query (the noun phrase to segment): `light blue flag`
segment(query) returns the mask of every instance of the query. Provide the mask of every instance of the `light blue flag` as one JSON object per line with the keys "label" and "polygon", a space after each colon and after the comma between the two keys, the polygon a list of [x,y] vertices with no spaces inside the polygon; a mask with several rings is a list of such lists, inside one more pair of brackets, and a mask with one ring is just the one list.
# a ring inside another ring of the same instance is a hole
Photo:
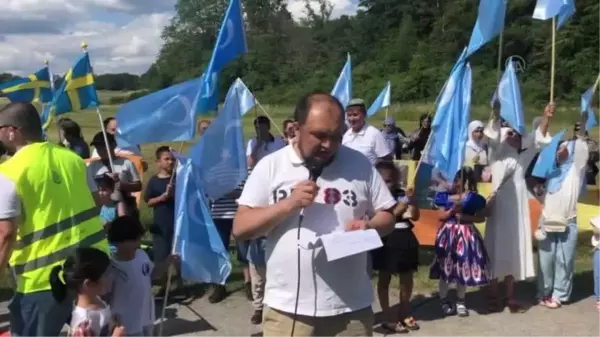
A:
{"label": "light blue flag", "polygon": [[349,53],[347,56],[347,60],[332,90],[331,95],[337,98],[342,104],[346,108],[352,98],[353,93],[352,84],[352,75],[351,58]]}
{"label": "light blue flag", "polygon": [[256,105],[256,101],[254,96],[240,78],[237,78],[235,83],[234,83],[240,103],[240,109],[243,116],[249,111]]}
{"label": "light blue flag", "polygon": [[533,15],[532,16],[534,19],[545,20],[551,19],[558,16],[557,28],[561,28],[564,24],[575,12],[575,7],[574,0],[537,0]]}
{"label": "light blue flag", "polygon": [[228,251],[224,246],[210,213],[201,180],[196,173],[190,159],[178,157],[175,191],[175,253],[181,257],[181,270],[183,279],[203,283],[224,284],[231,273],[232,268]]}
{"label": "light blue flag", "polygon": [[504,28],[507,2],[507,0],[481,0],[479,6],[478,17],[472,32],[471,38],[467,50],[467,57],[473,54],[485,44],[493,39],[501,33]]}
{"label": "light blue flag", "polygon": [[525,135],[526,131],[526,126],[519,85],[513,63],[509,58],[509,64],[504,73],[498,85],[495,96],[499,101],[501,105],[500,112],[500,116],[515,130],[521,135]]}
{"label": "light blue flag", "polygon": [[116,117],[118,122],[117,139],[119,146],[124,146],[128,144],[144,144],[162,142],[187,141],[195,138],[195,113],[197,105],[201,80],[196,78],[147,95],[122,105],[117,112]]}
{"label": "light blue flag", "polygon": [[191,148],[189,156],[198,170],[202,180],[206,194],[213,200],[219,199],[236,188],[247,177],[247,166],[241,116],[253,107],[253,100],[240,100],[245,89],[242,82],[238,78],[228,91],[224,105],[217,116],[196,145]]}
{"label": "light blue flag", "polygon": [[463,166],[465,147],[468,138],[467,132],[470,115],[472,77],[470,65],[463,58],[462,54],[454,68],[439,98],[434,119],[432,123],[432,143],[429,154],[431,163],[448,181],[453,181],[458,171]]}
{"label": "light blue flag", "polygon": [[588,131],[594,127],[598,125],[596,117],[592,107],[592,100],[594,93],[594,87],[591,87],[582,94],[581,99],[581,103],[580,110],[582,114],[587,113],[587,119],[585,127],[585,130]]}
{"label": "light blue flag", "polygon": [[226,64],[247,53],[247,45],[241,6],[240,0],[230,0],[229,5],[220,29],[216,43],[214,47],[210,62],[202,77],[202,87],[199,104],[196,113],[199,114],[204,114],[217,109],[219,96],[219,87],[218,80],[220,71],[224,68]]}
{"label": "light blue flag", "polygon": [[391,94],[391,85],[390,81],[388,81],[385,87],[380,93],[376,99],[372,104],[367,111],[367,116],[371,117],[372,116],[376,114],[380,109],[390,106]]}
{"label": "light blue flag", "polygon": [[532,175],[536,177],[543,178],[547,178],[549,174],[557,168],[556,155],[560,141],[561,141],[567,129],[563,129],[563,130],[555,135],[552,139],[549,145],[546,146],[540,153],[538,157],[534,167],[532,171]]}

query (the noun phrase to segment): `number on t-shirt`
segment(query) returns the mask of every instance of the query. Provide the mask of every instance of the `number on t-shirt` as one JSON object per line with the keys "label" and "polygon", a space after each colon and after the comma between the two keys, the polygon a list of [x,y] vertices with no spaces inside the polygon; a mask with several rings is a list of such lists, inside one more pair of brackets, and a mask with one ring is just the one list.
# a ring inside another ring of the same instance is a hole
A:
{"label": "number on t-shirt", "polygon": [[288,193],[286,190],[280,189],[272,192],[273,199],[273,203],[276,203],[288,197]]}

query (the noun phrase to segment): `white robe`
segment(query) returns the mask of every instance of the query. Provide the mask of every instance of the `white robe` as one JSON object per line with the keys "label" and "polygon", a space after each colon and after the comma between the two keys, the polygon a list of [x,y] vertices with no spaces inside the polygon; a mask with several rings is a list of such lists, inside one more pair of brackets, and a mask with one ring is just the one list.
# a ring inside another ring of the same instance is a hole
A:
{"label": "white robe", "polygon": [[[491,215],[486,222],[484,242],[490,259],[490,274],[492,278],[501,278],[511,274],[518,281],[536,276],[533,262],[532,239],[528,199],[529,194],[525,181],[525,173],[529,164],[540,148],[548,144],[551,140],[550,135],[543,136],[541,132],[537,127],[534,135],[523,137],[523,147],[528,148],[520,153],[514,148],[504,142],[505,134],[500,126],[500,122],[493,123],[491,120],[483,132],[489,139],[489,157],[491,164],[493,191],[498,192],[491,210]],[[513,174],[509,178],[508,176],[514,170]],[[505,183],[500,186],[505,179]]]}

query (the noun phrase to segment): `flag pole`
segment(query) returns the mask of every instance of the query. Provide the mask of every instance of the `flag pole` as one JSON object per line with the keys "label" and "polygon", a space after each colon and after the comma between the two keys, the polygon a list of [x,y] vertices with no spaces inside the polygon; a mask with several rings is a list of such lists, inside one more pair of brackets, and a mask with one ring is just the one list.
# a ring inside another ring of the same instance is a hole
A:
{"label": "flag pole", "polygon": [[389,107],[386,107],[385,112],[385,117],[387,120],[389,113]]}
{"label": "flag pole", "polygon": [[[97,102],[97,104],[96,109],[99,120],[100,125],[107,151],[109,162],[111,168],[111,172],[115,173],[114,172],[114,168],[113,157],[110,150],[110,146],[108,141],[107,134],[106,130],[104,125],[103,118],[101,111],[99,107],[99,102]],[[84,40],[81,44],[81,45],[82,50],[87,54],[88,52],[87,50],[88,46],[87,44]],[[93,72],[92,75],[93,77]]]}
{"label": "flag pole", "polygon": [[[54,96],[54,83],[52,72],[51,72],[49,64],[50,64],[49,60],[45,60],[44,62],[48,72],[49,76],[50,86],[52,95]],[[57,119],[54,120],[57,128],[58,141],[61,142],[60,131],[60,126]],[[42,105],[42,115],[44,111],[47,103]],[[52,116],[48,116],[49,119]]]}
{"label": "flag pole", "polygon": [[[169,264],[168,268],[166,285],[165,288],[165,292],[163,300],[163,304],[159,326],[159,332],[158,336],[163,336],[163,324],[165,320],[166,310],[168,302],[168,297],[170,290],[173,276],[174,272],[173,264]],[[173,239],[172,250],[171,254],[175,254],[176,250],[177,241],[175,235]],[[171,176],[169,184],[172,186],[175,175],[175,170],[178,164],[178,160],[175,163],[174,171]],[[181,141],[179,147],[178,153],[181,154],[184,143],[185,142]]]}
{"label": "flag pole", "polygon": [[551,49],[551,68],[550,91],[550,103],[554,103],[554,98],[555,66],[555,58],[556,50],[555,46],[556,42],[556,17],[552,17],[552,39],[551,44],[552,42]]}
{"label": "flag pole", "polygon": [[[266,109],[262,106],[256,97],[255,98],[256,106],[258,106],[262,111],[269,119],[279,134],[283,137],[285,137],[284,133],[281,130],[277,125],[277,124],[274,119],[270,116]],[[256,108],[255,110],[255,116],[256,114]]]}

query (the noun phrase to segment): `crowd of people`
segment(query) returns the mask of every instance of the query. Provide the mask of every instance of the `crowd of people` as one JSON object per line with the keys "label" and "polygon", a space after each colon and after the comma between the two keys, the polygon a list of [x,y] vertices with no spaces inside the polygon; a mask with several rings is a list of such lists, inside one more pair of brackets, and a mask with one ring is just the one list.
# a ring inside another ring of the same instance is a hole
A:
{"label": "crowd of people", "polygon": [[[220,200],[209,200],[212,216],[225,248],[235,237],[237,258],[243,268],[244,292],[254,309],[250,322],[263,325],[263,335],[372,335],[373,324],[371,270],[378,271],[377,293],[384,315],[383,329],[400,334],[421,328],[410,309],[414,273],[419,269],[419,243],[412,230],[421,213],[413,190],[400,187],[401,173],[392,160],[405,158],[419,160],[431,134],[431,117],[421,115],[418,129],[407,136],[388,116],[381,130],[367,123],[365,101],[354,98],[346,108],[328,93],[311,93],[301,98],[291,119],[283,121],[283,136],[272,135],[270,117],[258,116],[254,120],[255,135],[247,142],[248,179]],[[31,104],[12,103],[0,110],[0,141],[9,158],[0,167],[0,267],[11,266],[16,294],[10,305],[12,335],[58,335],[66,322],[71,336],[130,335],[151,335],[155,317],[152,283],[159,283],[164,294],[168,267],[178,265],[178,257],[172,254],[174,231],[174,155],[168,146],[159,146],[155,152],[156,173],[143,186],[141,177],[148,164],[136,165],[127,156],[140,156],[140,146],[118,147],[115,137],[117,121],[110,117],[88,145],[77,122],[67,118],[58,120],[60,144],[44,141],[38,112]],[[530,179],[532,165],[541,149],[552,143],[548,130],[555,108],[550,103],[529,134],[520,134],[502,122],[497,104],[489,124],[473,121],[469,126],[464,166],[447,189],[436,193],[434,202],[441,214],[430,278],[439,280],[440,308],[445,315],[469,316],[465,287],[488,286],[488,309],[495,312],[507,306],[512,313],[524,312],[514,293],[514,282],[537,276],[539,305],[557,309],[570,298],[577,238],[576,209],[578,196],[592,176],[589,167],[599,159],[590,154],[598,151],[580,125],[575,130],[576,134],[559,145],[555,152],[559,173],[545,180]],[[382,237],[384,247],[328,263],[321,245],[305,243],[331,231],[376,229]],[[527,195],[535,193],[544,205],[539,228],[539,271],[535,270]],[[399,312],[390,310],[389,289],[392,275],[400,275]],[[152,210],[152,224],[141,224],[136,193]],[[226,285],[214,285],[208,301],[219,303],[229,294]],[[490,180],[494,191],[487,199],[478,193],[476,182]],[[146,229],[152,234],[152,258],[139,246]],[[595,291],[600,309],[600,272],[595,272]],[[505,278],[506,296],[501,296],[498,287],[499,278]],[[197,125],[200,136],[211,124],[207,119]],[[456,283],[457,299],[449,299],[449,286]],[[309,168],[320,167],[319,176],[309,178]],[[487,222],[483,236],[473,224]]]}

